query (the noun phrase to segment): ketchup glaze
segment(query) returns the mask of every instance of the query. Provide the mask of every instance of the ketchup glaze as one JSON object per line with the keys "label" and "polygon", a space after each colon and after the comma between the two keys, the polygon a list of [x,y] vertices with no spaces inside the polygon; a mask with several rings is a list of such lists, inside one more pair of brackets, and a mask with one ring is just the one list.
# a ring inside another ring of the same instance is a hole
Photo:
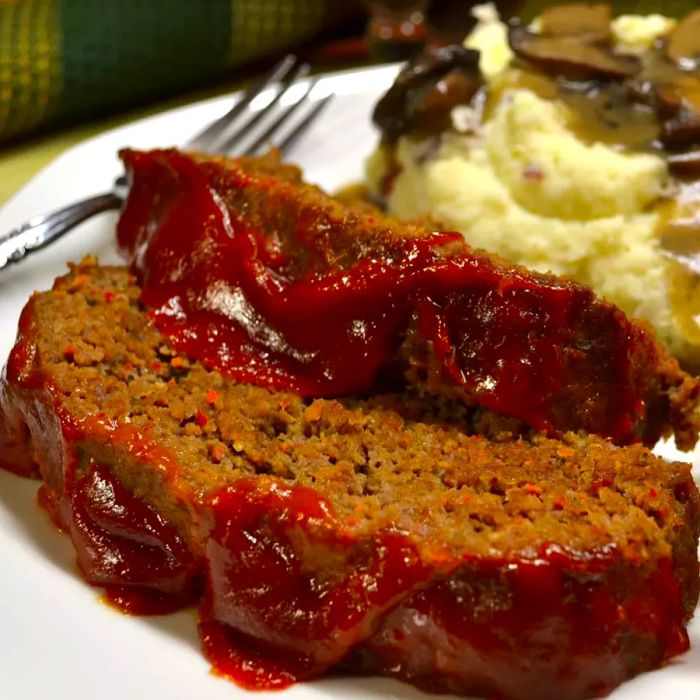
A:
{"label": "ketchup glaze", "polygon": [[[364,535],[346,523],[322,495],[272,477],[241,479],[201,501],[192,492],[180,494],[192,510],[191,521],[179,529],[117,478],[115,466],[89,445],[108,445],[128,461],[163,477],[172,489],[182,465],[142,429],[96,415],[78,421],[68,413],[50,379],[38,371],[31,300],[20,321],[20,335],[0,384],[0,456],[13,471],[42,475],[41,502],[73,540],[82,574],[89,582],[107,586],[109,600],[132,613],[164,612],[200,599],[200,629],[204,650],[217,671],[250,688],[279,688],[333,669],[394,675],[431,689],[504,695],[519,700],[600,696],[631,675],[659,665],[689,647],[679,581],[689,562],[661,559],[644,568],[615,547],[579,554],[551,546],[508,559],[423,551],[403,533],[389,529]],[[135,186],[125,217],[144,214],[133,202],[152,205],[154,221],[132,224],[134,261],[144,278],[144,301],[175,343],[235,377],[306,390],[336,390],[366,373],[367,382],[394,356],[399,335],[412,318],[432,342],[446,372],[458,371],[470,380],[469,348],[455,349],[450,340],[456,326],[468,338],[460,314],[467,291],[454,292],[455,281],[472,290],[479,326],[506,334],[510,326],[497,324],[489,310],[491,299],[512,300],[499,312],[523,322],[513,326],[517,342],[524,342],[523,329],[544,328],[538,313],[544,309],[561,334],[577,302],[586,307],[583,291],[567,298],[567,287],[553,287],[551,297],[528,278],[514,277],[513,289],[481,258],[444,258],[438,253],[452,238],[434,235],[399,245],[399,273],[382,257],[324,270],[316,247],[301,261],[236,220],[191,158],[168,153],[142,156],[158,177]],[[308,351],[283,315],[259,317],[247,312],[264,308],[268,286],[279,283],[293,301],[297,293],[310,304],[284,307],[317,314],[305,321],[312,352],[332,353],[337,342],[344,365],[317,365],[290,352]],[[361,321],[382,350],[377,356],[363,354],[363,342],[353,345],[359,370],[348,379],[340,370],[354,367],[345,352],[346,324]],[[210,306],[210,287],[224,282],[235,299],[256,300],[236,322]],[[533,362],[493,396],[496,403],[518,395],[531,380],[544,381],[545,368]],[[542,402],[516,407],[547,423]],[[551,342],[552,335],[529,336],[531,353]],[[496,344],[493,355],[506,366],[512,359],[509,349]],[[413,296],[419,279],[435,291],[430,298]],[[224,257],[230,242],[251,256]],[[164,235],[169,231],[193,232],[189,241]],[[490,345],[475,343],[487,362]],[[162,248],[147,243],[163,234]],[[184,194],[196,193],[188,208]],[[221,355],[222,338],[231,351]],[[163,276],[162,299],[156,277]]]}
{"label": "ketchup glaze", "polygon": [[200,631],[204,650],[217,672],[248,688],[280,688],[337,667],[348,672],[379,673],[398,677],[430,690],[522,699],[559,700],[604,695],[628,677],[632,668],[653,668],[688,649],[681,598],[670,557],[659,561],[656,569],[641,575],[614,546],[577,554],[549,544],[525,558],[464,555],[454,559],[437,552],[421,554],[402,533],[382,532],[365,539],[345,528],[328,501],[308,489],[290,486],[272,478],[240,481],[216,494],[207,505],[216,519],[207,547],[207,588],[201,611]]}
{"label": "ketchup glaze", "polygon": [[[682,578],[696,560],[695,552],[643,564],[614,547],[577,553],[549,545],[518,557],[448,556],[441,548],[421,550],[406,534],[389,528],[364,534],[337,514],[329,500],[318,493],[271,476],[240,479],[200,501],[180,485],[177,457],[151,439],[145,429],[94,415],[79,420],[67,412],[52,381],[35,368],[31,302],[1,385],[0,452],[16,471],[40,471],[45,484],[40,493],[41,502],[73,540],[81,572],[89,582],[107,587],[109,600],[135,614],[164,612],[200,599],[200,632],[203,648],[216,671],[249,688],[276,688],[332,670],[393,675],[432,690],[505,696],[517,700],[576,699],[603,694],[630,676],[657,666],[689,648],[680,582],[690,597],[696,582]],[[125,461],[163,478],[193,510],[183,532],[119,480],[96,445],[117,451]]]}
{"label": "ketchup glaze", "polygon": [[212,159],[202,162],[178,151],[122,152],[131,180],[131,190],[118,226],[118,238],[140,278],[143,300],[159,328],[180,351],[238,380],[316,397],[368,391],[384,369],[400,361],[400,345],[412,337],[425,344],[439,368],[438,384],[468,401],[518,419],[537,430],[584,430],[624,443],[641,439],[653,443],[661,428],[642,423],[656,399],[666,405],[654,375],[657,348],[642,327],[633,326],[617,309],[598,300],[588,288],[512,267],[468,248],[457,233],[393,235],[368,214],[361,218],[324,201],[325,210],[299,185]]}

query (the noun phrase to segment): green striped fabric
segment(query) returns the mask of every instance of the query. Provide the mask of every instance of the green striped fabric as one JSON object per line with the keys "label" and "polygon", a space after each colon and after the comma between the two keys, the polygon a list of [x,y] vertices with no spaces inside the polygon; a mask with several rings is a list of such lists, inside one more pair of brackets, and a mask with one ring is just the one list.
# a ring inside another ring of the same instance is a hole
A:
{"label": "green striped fabric", "polygon": [[0,141],[55,123],[88,118],[111,108],[150,99],[212,79],[245,62],[299,43],[358,12],[360,1],[314,0],[0,0]]}
{"label": "green striped fabric", "polygon": [[[0,142],[57,123],[88,118],[116,107],[151,99],[213,79],[238,65],[300,43],[360,12],[361,0],[0,0]],[[680,17],[697,5],[687,0],[624,0],[614,3],[616,14],[635,12],[643,14],[661,10],[666,14]],[[505,10],[515,7],[528,19],[550,3],[543,0],[507,0],[498,4]],[[465,15],[473,2],[454,0],[464,4]]]}
{"label": "green striped fabric", "polygon": [[25,130],[30,130],[45,121],[56,107],[61,87],[61,69],[60,42],[56,3],[51,0],[29,0],[18,2],[2,0],[0,4],[0,138]]}

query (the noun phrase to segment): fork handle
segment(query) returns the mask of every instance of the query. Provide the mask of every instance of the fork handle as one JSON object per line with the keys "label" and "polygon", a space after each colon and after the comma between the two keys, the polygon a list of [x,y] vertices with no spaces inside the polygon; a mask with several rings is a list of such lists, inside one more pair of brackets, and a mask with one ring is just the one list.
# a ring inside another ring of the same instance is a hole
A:
{"label": "fork handle", "polygon": [[21,226],[0,237],[0,270],[12,263],[20,262],[31,253],[42,248],[60,238],[71,229],[94,215],[110,210],[118,209],[122,206],[124,198],[116,187],[115,191],[105,193],[91,197],[45,215],[41,215],[30,220]]}

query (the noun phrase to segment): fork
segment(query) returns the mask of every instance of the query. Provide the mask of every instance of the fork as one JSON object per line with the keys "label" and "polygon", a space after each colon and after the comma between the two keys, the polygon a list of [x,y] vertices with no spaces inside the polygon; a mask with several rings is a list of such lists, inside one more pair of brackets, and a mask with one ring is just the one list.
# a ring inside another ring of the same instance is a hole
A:
{"label": "fork", "polygon": [[[272,142],[293,115],[304,105],[311,102],[307,99],[318,81],[313,80],[295,96],[291,94],[295,83],[309,74],[309,64],[299,62],[295,55],[287,55],[258,82],[249,88],[237,102],[223,115],[208,125],[184,145],[184,149],[231,155],[254,155]],[[123,175],[116,179],[112,190],[77,202],[60,209],[36,217],[0,237],[0,270],[24,259],[30,254],[47,246],[60,238],[77,225],[97,214],[122,207],[128,192],[127,178]],[[274,144],[284,155],[321,113],[334,95],[330,94],[315,102],[298,123]],[[249,109],[254,100],[276,86],[276,91],[265,107],[256,111]],[[288,104],[271,123],[266,124],[266,115],[271,114],[284,95],[289,95]]]}

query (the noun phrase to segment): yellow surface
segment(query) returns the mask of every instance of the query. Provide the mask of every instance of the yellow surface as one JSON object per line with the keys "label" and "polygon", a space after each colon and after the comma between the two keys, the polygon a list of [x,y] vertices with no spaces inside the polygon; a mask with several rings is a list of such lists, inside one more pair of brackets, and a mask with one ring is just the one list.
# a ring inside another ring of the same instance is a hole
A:
{"label": "yellow surface", "polygon": [[44,166],[69,147],[107,127],[91,124],[25,143],[0,147],[0,206],[4,203]]}
{"label": "yellow surface", "polygon": [[237,90],[243,85],[243,80],[237,79],[216,86],[202,89],[135,109],[122,112],[29,140],[13,144],[0,144],[0,207],[46,165],[63,152],[74,145],[99,133],[140,118],[176,107]]}

